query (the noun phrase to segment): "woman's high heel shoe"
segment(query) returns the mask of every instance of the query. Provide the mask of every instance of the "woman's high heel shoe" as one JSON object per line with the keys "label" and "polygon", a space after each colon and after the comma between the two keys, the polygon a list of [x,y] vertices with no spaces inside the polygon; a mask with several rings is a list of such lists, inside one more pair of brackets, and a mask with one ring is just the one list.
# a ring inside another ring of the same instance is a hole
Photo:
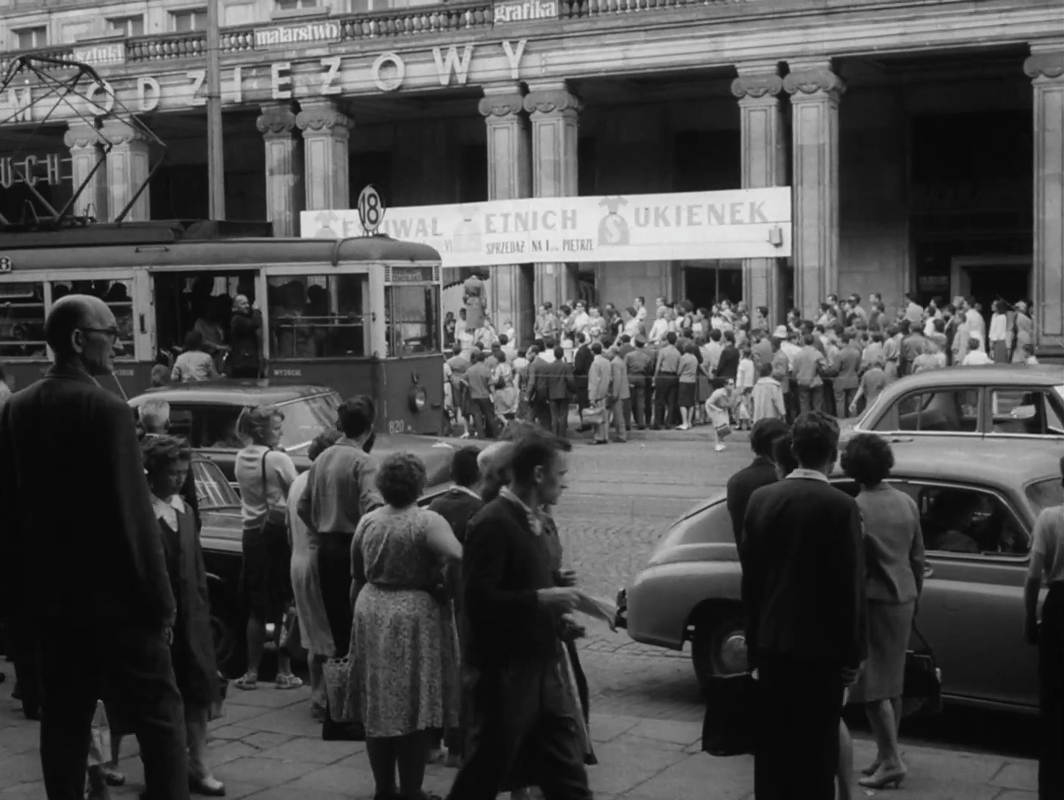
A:
{"label": "woman's high heel shoe", "polygon": [[862,788],[877,789],[884,789],[890,787],[899,788],[907,773],[907,769],[903,766],[894,769],[884,770],[881,766],[873,775],[859,779],[858,783]]}
{"label": "woman's high heel shoe", "polygon": [[871,776],[875,774],[882,764],[881,760],[878,758],[868,766],[860,770],[860,773],[864,776]]}

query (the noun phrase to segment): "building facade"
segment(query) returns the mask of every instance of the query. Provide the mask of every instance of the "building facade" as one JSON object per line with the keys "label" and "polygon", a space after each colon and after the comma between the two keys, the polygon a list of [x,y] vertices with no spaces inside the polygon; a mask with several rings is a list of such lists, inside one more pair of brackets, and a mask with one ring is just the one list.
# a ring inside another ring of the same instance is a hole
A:
{"label": "building facade", "polygon": [[[582,296],[627,307],[634,296],[686,298],[701,306],[723,297],[768,307],[775,320],[791,305],[810,315],[828,293],[883,293],[890,313],[909,290],[926,299],[964,294],[980,301],[1033,299],[1038,341],[1044,349],[1064,347],[1064,7],[1056,0],[852,0],[830,4],[793,0],[504,0],[425,4],[378,0],[220,0],[227,217],[272,220],[277,235],[297,235],[301,210],[349,209],[363,184],[373,183],[391,207],[515,198],[656,193],[792,186],[793,248],[790,259],[525,265],[491,270],[490,306],[527,332],[537,303]],[[10,220],[38,201],[22,184],[29,179],[55,206],[88,176],[106,142],[110,152],[73,204],[79,212],[110,219],[128,206],[127,219],[207,216],[204,10],[186,1],[33,3],[0,0],[0,62],[22,55],[56,55],[92,63],[105,83],[90,95],[99,108],[141,118],[166,146],[166,151],[120,120],[94,129],[88,103],[80,116],[42,99],[45,87],[19,81],[0,95],[0,212]]]}

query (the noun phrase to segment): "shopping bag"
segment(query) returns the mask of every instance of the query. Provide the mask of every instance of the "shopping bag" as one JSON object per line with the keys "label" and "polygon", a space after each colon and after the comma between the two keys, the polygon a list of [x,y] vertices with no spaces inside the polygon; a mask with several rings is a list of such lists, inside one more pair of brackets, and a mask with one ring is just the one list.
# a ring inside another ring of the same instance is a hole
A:
{"label": "shopping bag", "polygon": [[592,406],[584,411],[582,417],[584,424],[598,425],[604,423],[604,409],[600,407],[596,407]]}
{"label": "shopping bag", "polygon": [[913,633],[921,650],[907,650],[906,655],[903,690],[902,718],[913,716],[931,716],[942,712],[941,685],[941,671],[937,666],[933,651],[913,621]]}
{"label": "shopping bag", "polygon": [[731,435],[733,431],[729,424],[724,424],[722,425],[716,426],[716,434],[721,441]]}
{"label": "shopping bag", "polygon": [[732,675],[710,677],[706,690],[706,707],[703,725],[702,750],[719,757],[753,753],[756,718],[756,699],[757,683],[749,672]]}
{"label": "shopping bag", "polygon": [[334,722],[344,723],[357,722],[360,716],[358,692],[354,672],[354,659],[351,655],[340,658],[330,658],[323,664],[323,675],[330,720]]}
{"label": "shopping bag", "polygon": [[108,718],[102,701],[98,701],[91,725],[90,747],[88,757],[88,767],[99,766],[109,763],[111,756],[111,733]]}

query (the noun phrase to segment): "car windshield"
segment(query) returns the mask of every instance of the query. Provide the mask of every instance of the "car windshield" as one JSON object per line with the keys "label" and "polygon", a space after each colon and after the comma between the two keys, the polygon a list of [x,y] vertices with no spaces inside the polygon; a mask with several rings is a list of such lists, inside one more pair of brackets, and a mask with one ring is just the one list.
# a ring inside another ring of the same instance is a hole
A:
{"label": "car windshield", "polygon": [[192,467],[198,502],[201,511],[205,511],[240,508],[240,499],[228,482],[219,468],[213,463],[203,460],[193,460]]}
{"label": "car windshield", "polygon": [[1064,486],[1058,476],[1034,482],[1027,486],[1026,493],[1028,498],[1039,512],[1051,507],[1064,505]]}
{"label": "car windshield", "polygon": [[337,424],[338,410],[340,401],[338,394],[330,393],[297,400],[278,406],[284,415],[281,431],[281,447],[290,454],[304,454],[315,438],[326,430],[334,428]]}

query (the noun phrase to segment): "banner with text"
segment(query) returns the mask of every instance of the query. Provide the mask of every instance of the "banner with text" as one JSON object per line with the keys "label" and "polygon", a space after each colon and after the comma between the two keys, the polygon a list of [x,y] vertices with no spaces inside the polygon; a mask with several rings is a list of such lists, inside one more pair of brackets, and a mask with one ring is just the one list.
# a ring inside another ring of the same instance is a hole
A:
{"label": "banner with text", "polygon": [[[402,240],[426,244],[440,252],[444,267],[468,267],[544,262],[590,262],[771,258],[791,256],[791,190],[787,186],[761,189],[661,194],[516,199],[452,205],[388,208],[378,232]],[[302,211],[301,230],[303,238],[338,238],[364,235],[355,209]]]}

